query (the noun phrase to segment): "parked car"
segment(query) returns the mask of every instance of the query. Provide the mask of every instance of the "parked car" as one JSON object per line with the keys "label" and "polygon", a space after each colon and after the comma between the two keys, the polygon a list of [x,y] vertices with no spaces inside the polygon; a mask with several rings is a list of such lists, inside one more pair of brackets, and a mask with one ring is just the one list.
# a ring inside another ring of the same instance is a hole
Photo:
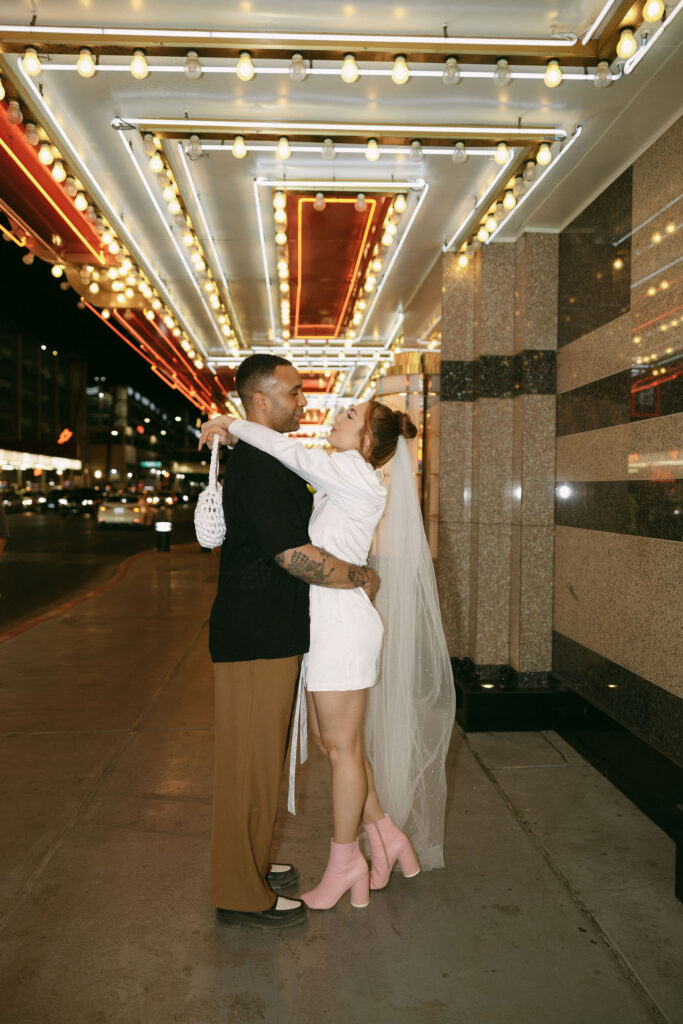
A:
{"label": "parked car", "polygon": [[48,491],[45,504],[43,507],[45,511],[56,512],[60,510],[60,500],[67,493],[64,488],[55,488]]}
{"label": "parked car", "polygon": [[153,525],[158,516],[157,508],[152,504],[148,504],[141,496],[134,494],[109,494],[101,498],[97,506],[97,522],[99,527],[120,526],[136,526],[143,527]]}
{"label": "parked car", "polygon": [[63,515],[75,514],[96,516],[98,500],[100,496],[98,491],[92,488],[74,488],[76,489],[65,490],[64,495],[57,500]]}
{"label": "parked car", "polygon": [[46,497],[41,493],[27,490],[22,493],[21,497],[22,509],[25,511],[45,511]]}
{"label": "parked car", "polygon": [[8,514],[14,512],[20,512],[22,509],[22,500],[20,495],[16,492],[12,490],[7,489],[0,492],[4,513]]}

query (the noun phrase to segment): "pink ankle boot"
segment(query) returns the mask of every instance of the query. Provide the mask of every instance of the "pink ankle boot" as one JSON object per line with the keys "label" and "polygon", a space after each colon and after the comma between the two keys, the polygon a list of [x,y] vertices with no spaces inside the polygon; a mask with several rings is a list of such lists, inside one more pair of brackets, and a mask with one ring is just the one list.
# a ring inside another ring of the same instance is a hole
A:
{"label": "pink ankle boot", "polygon": [[360,908],[368,906],[369,900],[369,872],[367,863],[360,850],[358,840],[351,843],[337,844],[332,839],[329,860],[321,880],[316,888],[300,897],[309,908],[323,910],[332,908],[350,888],[352,906]]}
{"label": "pink ankle boot", "polygon": [[378,821],[364,826],[370,844],[372,863],[371,883],[370,888],[374,890],[383,889],[388,883],[393,867],[398,859],[405,878],[413,877],[420,872],[420,865],[408,838],[392,821],[388,814]]}

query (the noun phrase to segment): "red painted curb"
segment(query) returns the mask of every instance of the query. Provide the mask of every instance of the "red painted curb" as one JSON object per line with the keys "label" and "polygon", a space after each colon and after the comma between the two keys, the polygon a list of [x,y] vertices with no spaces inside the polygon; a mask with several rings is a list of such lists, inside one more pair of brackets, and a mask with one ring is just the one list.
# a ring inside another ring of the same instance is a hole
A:
{"label": "red painted curb", "polygon": [[44,622],[81,603],[100,594],[122,580],[131,562],[150,551],[140,551],[121,562],[111,579],[99,587],[36,617],[0,635],[0,644]]}

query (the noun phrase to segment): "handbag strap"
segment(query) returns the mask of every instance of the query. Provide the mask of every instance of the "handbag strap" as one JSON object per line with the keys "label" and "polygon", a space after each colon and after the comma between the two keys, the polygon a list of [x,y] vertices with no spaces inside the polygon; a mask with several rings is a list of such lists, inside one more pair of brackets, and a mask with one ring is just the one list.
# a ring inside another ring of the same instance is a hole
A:
{"label": "handbag strap", "polygon": [[218,465],[219,461],[218,457],[220,440],[218,435],[214,435],[213,440],[210,465],[209,474],[209,488],[215,491],[218,487]]}

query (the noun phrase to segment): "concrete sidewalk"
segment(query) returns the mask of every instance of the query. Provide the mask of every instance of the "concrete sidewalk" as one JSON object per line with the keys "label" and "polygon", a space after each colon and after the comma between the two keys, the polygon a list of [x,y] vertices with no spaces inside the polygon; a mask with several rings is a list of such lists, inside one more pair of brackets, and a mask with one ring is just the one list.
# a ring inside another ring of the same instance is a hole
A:
{"label": "concrete sidewalk", "polygon": [[[212,759],[212,673],[208,656],[206,623],[215,588],[216,561],[189,544],[166,555],[149,552],[131,563],[123,579],[110,589],[0,645],[0,770],[2,781],[0,840],[0,1021],[4,1024],[248,1024],[361,1024],[638,1024],[682,1021],[683,912],[673,895],[673,842],[554,733],[454,734],[450,755],[446,869],[405,880],[400,874],[362,910],[352,910],[346,898],[331,912],[312,913],[306,926],[275,935],[216,926],[207,898]],[[284,780],[277,843],[279,858],[296,862],[304,888],[316,882],[324,866],[331,828],[327,764],[313,747],[310,763],[298,773],[298,816],[287,816]]]}

